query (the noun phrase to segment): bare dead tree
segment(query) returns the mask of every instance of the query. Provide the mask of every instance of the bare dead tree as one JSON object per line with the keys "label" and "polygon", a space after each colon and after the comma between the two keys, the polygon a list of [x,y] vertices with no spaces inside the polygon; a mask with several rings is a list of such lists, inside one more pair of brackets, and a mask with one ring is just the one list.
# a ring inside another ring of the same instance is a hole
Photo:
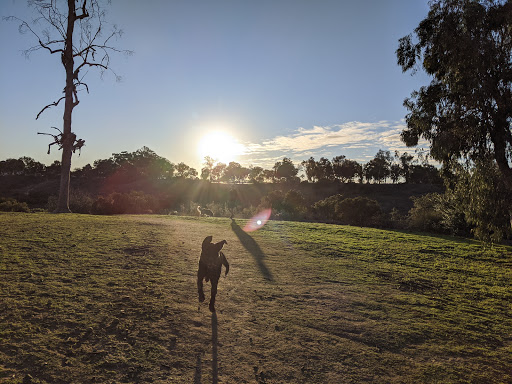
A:
{"label": "bare dead tree", "polygon": [[111,46],[112,42],[123,34],[114,24],[106,34],[104,30],[107,25],[105,18],[106,13],[100,4],[100,0],[29,0],[28,5],[36,10],[37,16],[31,23],[12,16],[5,19],[19,21],[19,32],[24,33],[31,33],[37,40],[37,44],[24,51],[26,56],[40,50],[46,51],[53,55],[59,55],[66,74],[66,79],[62,97],[47,105],[37,114],[36,119],[47,109],[58,106],[64,99],[63,128],[59,135],[47,134],[54,137],[54,142],[49,145],[48,150],[49,154],[51,145],[57,144],[62,151],[62,163],[57,213],[70,212],[69,205],[69,190],[72,153],[81,148],[86,142],[82,139],[77,139],[75,134],[71,131],[73,109],[79,104],[78,93],[84,90],[89,92],[89,86],[83,81],[89,69],[98,69],[102,76],[105,71],[111,71],[118,81],[120,78],[112,69],[110,65],[111,54],[116,53],[131,54],[131,51],[118,49]]}

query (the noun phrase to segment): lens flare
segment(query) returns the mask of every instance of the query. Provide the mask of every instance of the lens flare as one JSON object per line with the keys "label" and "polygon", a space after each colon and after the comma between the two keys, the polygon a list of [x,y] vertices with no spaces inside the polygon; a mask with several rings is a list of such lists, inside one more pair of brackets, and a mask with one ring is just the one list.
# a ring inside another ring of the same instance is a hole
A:
{"label": "lens flare", "polygon": [[269,219],[271,215],[271,210],[270,208],[262,211],[251,218],[247,223],[243,229],[246,232],[252,232],[257,230],[264,226],[265,224]]}

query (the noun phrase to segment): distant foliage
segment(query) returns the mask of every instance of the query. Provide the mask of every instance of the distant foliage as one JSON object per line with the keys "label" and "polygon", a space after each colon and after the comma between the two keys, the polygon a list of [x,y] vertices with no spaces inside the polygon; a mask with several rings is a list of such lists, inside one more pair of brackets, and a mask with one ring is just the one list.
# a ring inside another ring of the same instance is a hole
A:
{"label": "distant foliage", "polygon": [[298,190],[290,189],[285,195],[282,203],[284,214],[287,215],[285,219],[299,220],[305,217],[307,210],[307,205],[306,200],[302,193]]}
{"label": "distant foliage", "polygon": [[336,213],[343,223],[360,226],[379,226],[382,220],[382,214],[381,209],[377,201],[364,197],[358,197],[345,199],[336,205]]}
{"label": "distant foliage", "polygon": [[[94,198],[80,190],[74,189],[70,190],[69,204],[70,210],[75,213],[90,214],[92,210],[92,207],[94,202]],[[48,199],[48,211],[53,212],[57,207],[57,196],[50,196]]]}
{"label": "distant foliage", "polygon": [[350,225],[365,226],[380,226],[383,222],[383,214],[377,201],[365,197],[345,198],[340,194],[338,194],[319,201],[312,205],[311,209],[313,217],[318,220],[325,221],[332,221]]}
{"label": "distant foliage", "polygon": [[110,215],[115,214],[135,214],[154,213],[159,209],[157,200],[151,195],[136,191],[133,191],[129,193],[113,193],[107,196],[101,196],[92,204],[91,213],[96,214]]}
{"label": "distant foliage", "polygon": [[318,201],[312,205],[311,209],[313,217],[317,220],[324,221],[329,221],[338,219],[336,211],[336,207],[339,203],[345,199],[343,195],[338,194],[329,197],[325,199]]}
{"label": "distant foliage", "polygon": [[0,175],[4,176],[9,175],[17,175],[36,176],[43,175],[45,172],[47,167],[43,164],[34,160],[34,159],[25,156],[18,159],[12,159],[12,158],[0,161]]}
{"label": "distant foliage", "polygon": [[17,200],[10,198],[0,198],[0,211],[7,212],[30,212],[30,210],[26,202],[18,202]]}
{"label": "distant foliage", "polygon": [[[151,195],[146,194],[142,192],[133,191],[129,193],[113,193],[106,196],[100,196],[95,199],[87,194],[77,190],[70,191],[70,207],[72,211],[76,213],[108,215],[119,214],[130,214],[153,213],[162,211],[159,201]],[[57,205],[57,196],[51,196],[48,201],[48,210],[51,211],[55,209]]]}
{"label": "distant foliage", "polygon": [[[440,183],[439,173],[438,169],[422,160],[406,153],[402,155],[396,152],[394,160],[389,151],[379,150],[375,157],[366,164],[361,164],[342,155],[338,155],[331,160],[323,157],[317,161],[312,157],[296,166],[287,156],[275,163],[271,169],[264,169],[258,166],[247,168],[236,162],[231,162],[227,165],[206,157],[204,165],[199,174],[197,170],[182,162],[175,164],[157,154],[146,146],[133,152],[123,151],[119,153],[113,153],[110,158],[97,160],[73,171],[71,175],[84,181],[92,179],[105,178],[114,183],[128,183],[145,180],[198,179],[198,174],[203,181],[240,184],[241,183],[273,183],[280,182],[296,184],[305,176],[309,182],[332,183],[370,182],[379,183],[390,181],[394,183],[402,181],[409,183]],[[60,174],[61,164],[58,160],[47,166],[29,157],[21,157],[17,159],[8,159],[0,161],[0,176],[36,176],[56,179]],[[305,175],[299,174],[302,169]]]}
{"label": "distant foliage", "polygon": [[280,190],[276,190],[269,192],[266,196],[261,199],[261,203],[258,209],[272,208],[272,219],[293,220],[299,220],[304,219],[308,211],[308,205],[304,196],[299,190],[291,189],[285,193]]}
{"label": "distant foliage", "polygon": [[439,205],[443,196],[437,193],[431,193],[418,197],[412,197],[414,206],[409,212],[409,225],[411,229],[426,231],[441,232],[443,228],[442,223],[443,217],[439,209]]}

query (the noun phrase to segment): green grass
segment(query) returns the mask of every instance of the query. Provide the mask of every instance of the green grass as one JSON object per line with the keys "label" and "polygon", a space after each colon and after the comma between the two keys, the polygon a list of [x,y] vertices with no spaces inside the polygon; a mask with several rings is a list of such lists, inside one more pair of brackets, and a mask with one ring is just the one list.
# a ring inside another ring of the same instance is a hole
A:
{"label": "green grass", "polygon": [[[1,213],[0,224],[0,383],[147,383],[361,383],[512,383],[512,249],[504,247],[485,248],[479,243],[463,239],[356,227],[290,222],[270,222],[258,232],[246,233],[240,229],[245,222],[216,218],[145,216],[99,216]],[[206,235],[214,235],[214,241],[227,240],[224,251],[231,264],[230,275],[220,280],[216,316],[210,314],[205,303],[198,307],[195,277],[201,242]]]}

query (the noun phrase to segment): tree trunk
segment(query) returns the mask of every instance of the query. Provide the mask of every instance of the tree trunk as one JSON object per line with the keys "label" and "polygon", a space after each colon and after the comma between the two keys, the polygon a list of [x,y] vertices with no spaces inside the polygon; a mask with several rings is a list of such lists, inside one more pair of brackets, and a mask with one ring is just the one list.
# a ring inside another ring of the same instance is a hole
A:
{"label": "tree trunk", "polygon": [[73,145],[76,137],[71,131],[72,113],[75,103],[73,99],[74,89],[73,77],[74,73],[73,44],[73,38],[74,24],[76,19],[75,8],[75,0],[68,0],[68,14],[66,38],[64,53],[62,55],[62,62],[65,68],[66,74],[65,101],[63,120],[62,155],[61,174],[58,203],[55,213],[67,213],[71,212],[69,208],[69,193],[70,181],[71,161]]}

